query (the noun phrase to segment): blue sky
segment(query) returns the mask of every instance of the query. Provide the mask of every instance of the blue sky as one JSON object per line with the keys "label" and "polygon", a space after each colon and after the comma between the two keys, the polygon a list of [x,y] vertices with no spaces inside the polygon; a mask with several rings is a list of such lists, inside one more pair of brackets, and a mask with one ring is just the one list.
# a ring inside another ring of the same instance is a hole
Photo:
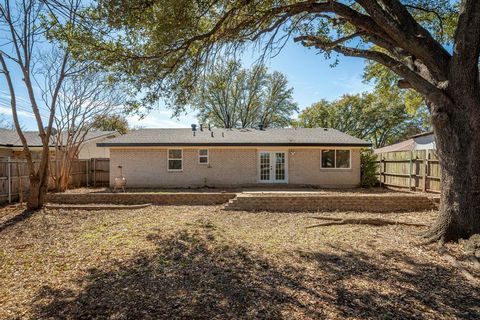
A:
{"label": "blue sky", "polygon": [[[283,73],[287,76],[290,86],[294,88],[294,98],[301,109],[309,106],[313,103],[322,99],[333,100],[347,93],[358,93],[369,90],[370,86],[362,82],[362,74],[365,60],[340,56],[340,63],[334,67],[329,67],[333,60],[325,60],[323,55],[317,54],[315,50],[305,48],[290,41],[279,55],[265,62],[271,71],[275,70]],[[151,112],[142,119],[135,116],[128,117],[130,124],[135,126],[150,127],[189,127],[191,123],[196,123],[195,112],[190,112],[177,118],[171,118],[171,111],[165,108],[160,108]],[[20,110],[19,114],[23,124],[26,129],[36,130],[36,124],[29,108],[27,97],[18,72],[12,71],[19,96]],[[6,86],[3,79],[0,79],[0,113],[9,120],[11,115]],[[259,55],[252,50],[245,53],[242,59],[244,65],[248,67]]]}

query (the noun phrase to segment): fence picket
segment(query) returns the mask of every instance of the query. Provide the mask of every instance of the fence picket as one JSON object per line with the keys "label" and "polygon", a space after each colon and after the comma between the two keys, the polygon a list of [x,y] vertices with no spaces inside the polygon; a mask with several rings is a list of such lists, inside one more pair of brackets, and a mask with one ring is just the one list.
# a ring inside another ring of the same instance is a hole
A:
{"label": "fence picket", "polygon": [[438,159],[436,153],[424,150],[418,150],[416,151],[407,151],[383,153],[378,155],[377,165],[379,166],[379,178],[380,184],[389,187],[403,188],[415,191],[417,190],[427,192],[440,192],[440,183],[441,171]]}
{"label": "fence picket", "polygon": [[[19,200],[23,200],[25,194],[28,194],[28,170],[26,161],[21,159],[0,158],[0,204],[8,202],[9,203]],[[97,161],[94,159],[83,159],[75,160],[72,166],[72,172],[69,184],[70,187],[76,187],[89,186],[92,179],[90,179],[92,164],[101,166],[100,171],[96,170],[101,174],[95,176],[96,186],[108,186],[109,182],[109,158],[102,158]],[[55,186],[52,173],[56,172],[56,165],[55,160],[50,160],[50,169],[49,190],[53,190]],[[13,165],[16,170],[12,170]],[[34,162],[39,163],[38,160]]]}

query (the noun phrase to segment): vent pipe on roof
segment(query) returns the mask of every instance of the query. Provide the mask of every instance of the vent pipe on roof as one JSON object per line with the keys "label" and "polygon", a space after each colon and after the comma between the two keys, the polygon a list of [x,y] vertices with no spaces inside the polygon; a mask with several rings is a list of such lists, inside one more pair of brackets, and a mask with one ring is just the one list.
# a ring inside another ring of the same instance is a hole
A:
{"label": "vent pipe on roof", "polygon": [[200,124],[200,131],[203,131],[203,124]]}
{"label": "vent pipe on roof", "polygon": [[196,130],[197,125],[195,124],[191,124],[192,131],[196,131],[197,129]]}
{"label": "vent pipe on roof", "polygon": [[211,132],[211,136],[213,139],[214,135],[213,131],[211,131]]}
{"label": "vent pipe on roof", "polygon": [[208,130],[211,131],[211,124],[209,122],[208,126]]}
{"label": "vent pipe on roof", "polygon": [[224,132],[222,132],[222,137],[224,137]]}

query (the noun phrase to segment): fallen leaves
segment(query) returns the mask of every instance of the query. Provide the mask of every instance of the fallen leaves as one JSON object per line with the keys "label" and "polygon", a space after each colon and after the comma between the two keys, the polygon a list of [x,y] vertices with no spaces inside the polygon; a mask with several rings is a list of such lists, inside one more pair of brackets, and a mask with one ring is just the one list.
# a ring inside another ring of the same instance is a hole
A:
{"label": "fallen leaves", "polygon": [[[416,246],[418,229],[396,223],[378,227],[354,224],[307,229],[312,217],[328,217],[332,219],[386,219],[420,225],[434,220],[434,212],[377,214],[357,213],[273,213],[227,212],[216,206],[154,206],[134,211],[114,210],[84,211],[44,210],[17,220],[11,219],[22,213],[20,209],[0,210],[0,225],[13,220],[0,234],[0,318],[42,319],[47,318],[108,318],[112,319],[145,318],[165,319],[180,318],[223,319],[228,318],[345,319],[480,318],[479,288],[468,281],[430,246]],[[461,245],[448,244],[449,253],[457,257],[464,251]]]}

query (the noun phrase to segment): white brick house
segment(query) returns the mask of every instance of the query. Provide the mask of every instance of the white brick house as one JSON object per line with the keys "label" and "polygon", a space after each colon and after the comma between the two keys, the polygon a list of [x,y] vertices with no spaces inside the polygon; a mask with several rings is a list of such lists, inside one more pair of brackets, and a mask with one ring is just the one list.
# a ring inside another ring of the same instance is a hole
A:
{"label": "white brick house", "polygon": [[312,129],[216,129],[199,128],[195,130],[189,129],[144,129],[131,132],[127,134],[98,144],[98,146],[110,148],[110,184],[113,185],[115,177],[119,176],[121,167],[130,187],[152,188],[158,187],[246,186],[263,185],[267,184],[306,185],[328,187],[354,187],[360,183],[360,149],[366,147],[370,147],[369,143],[333,129],[316,128]]}

